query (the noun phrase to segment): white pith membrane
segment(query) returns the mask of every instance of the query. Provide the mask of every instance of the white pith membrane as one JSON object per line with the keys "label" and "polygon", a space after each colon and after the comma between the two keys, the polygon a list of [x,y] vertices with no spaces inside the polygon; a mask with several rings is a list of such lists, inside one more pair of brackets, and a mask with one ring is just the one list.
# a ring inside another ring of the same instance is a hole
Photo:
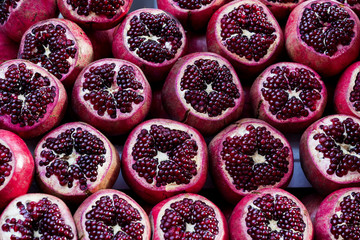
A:
{"label": "white pith membrane", "polygon": [[[10,175],[5,177],[4,183],[0,184],[0,191],[5,188],[8,183],[12,177],[14,173],[15,162],[15,158],[14,154],[11,149],[7,143],[7,142],[0,138],[0,147],[2,144],[5,148],[9,149],[9,151],[12,155],[9,162],[8,160],[6,163],[11,167]],[[2,155],[2,153],[4,152],[0,151],[0,155]],[[1,178],[4,175],[0,175]],[[3,163],[1,161],[0,159],[0,163]],[[0,168],[2,165],[2,164],[0,164]],[[4,165],[5,162],[3,162]],[[2,174],[4,174],[3,172]]]}
{"label": "white pith membrane", "polygon": [[[347,116],[336,116],[334,117],[328,117],[322,121],[317,126],[315,130],[314,128],[309,135],[307,141],[307,146],[309,146],[310,153],[313,157],[312,158],[317,169],[327,178],[337,182],[344,182],[353,181],[360,178],[360,173],[357,171],[348,171],[346,175],[340,177],[335,174],[337,173],[331,174],[331,175],[327,173],[327,169],[329,168],[330,162],[329,158],[325,158],[323,153],[314,148],[320,144],[319,140],[314,140],[314,135],[321,133],[325,134],[327,136],[324,131],[320,129],[320,125],[328,126],[333,124],[330,119],[338,118],[342,122],[348,118],[353,119],[355,123],[360,124],[359,120],[353,117]],[[360,154],[356,154],[354,151],[350,152],[349,150],[354,147],[347,144],[336,142],[332,137],[332,139],[345,155],[346,154],[354,156],[360,159]],[[344,139],[346,139],[347,134],[344,128]]]}

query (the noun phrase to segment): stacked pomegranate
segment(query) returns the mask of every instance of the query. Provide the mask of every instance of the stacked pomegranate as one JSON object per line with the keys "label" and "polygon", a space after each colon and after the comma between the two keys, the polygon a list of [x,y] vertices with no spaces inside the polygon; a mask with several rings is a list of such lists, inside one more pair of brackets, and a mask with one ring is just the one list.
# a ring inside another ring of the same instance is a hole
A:
{"label": "stacked pomegranate", "polygon": [[[347,1],[322,0],[159,0],[151,2],[144,0],[3,0],[0,6],[0,240],[31,239],[108,239],[140,240],[161,239],[241,240],[270,239],[360,239],[359,209],[360,205],[360,82],[360,36],[359,3]],[[307,197],[296,189],[304,185],[313,197]]]}

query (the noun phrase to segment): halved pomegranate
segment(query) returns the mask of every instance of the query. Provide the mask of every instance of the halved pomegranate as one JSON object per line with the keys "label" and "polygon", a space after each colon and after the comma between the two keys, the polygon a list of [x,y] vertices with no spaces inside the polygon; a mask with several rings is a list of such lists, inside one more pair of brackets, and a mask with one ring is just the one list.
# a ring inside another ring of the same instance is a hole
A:
{"label": "halved pomegranate", "polygon": [[238,119],[241,115],[244,103],[244,96],[242,87],[239,79],[234,69],[226,59],[217,54],[204,52],[205,53],[195,53],[187,55],[179,59],[170,71],[162,89],[162,99],[164,107],[170,116],[174,119],[194,127],[204,134],[209,135],[216,133],[225,126]]}
{"label": "halved pomegranate", "polygon": [[89,125],[81,122],[71,122],[62,125],[50,132],[40,140],[35,149],[34,154],[34,158],[36,166],[36,177],[42,190],[70,202],[79,202],[85,199],[89,195],[101,189],[107,188],[111,188],[117,179],[120,169],[120,161],[118,152],[108,139],[96,129]]}
{"label": "halved pomegranate", "polygon": [[258,74],[269,65],[275,61],[282,50],[284,41],[282,31],[277,21],[269,10],[264,4],[257,0],[235,0],[223,6],[213,14],[209,22],[207,30],[207,40],[208,50],[219,54],[227,59],[240,74],[240,78],[250,78]]}
{"label": "halved pomegranate", "polygon": [[206,198],[198,194],[184,193],[172,197],[162,201],[153,207],[150,214],[150,221],[152,229],[152,240],[185,239],[202,239],[227,240],[229,237],[227,222],[223,214],[217,206]]}
{"label": "halved pomegranate", "polygon": [[132,189],[138,195],[148,202],[153,203],[157,203],[164,199],[182,192],[190,192],[195,193],[201,190],[205,182],[207,176],[208,162],[207,147],[204,139],[197,130],[187,125],[172,120],[164,119],[152,119],[139,124],[129,135],[124,146],[122,156],[122,164],[121,171],[126,182]]}
{"label": "halved pomegranate", "polygon": [[284,190],[277,188],[267,188],[254,192],[243,198],[236,206],[230,218],[229,222],[230,240],[247,240],[270,239],[284,239],[309,240],[313,239],[313,226],[309,214],[304,206],[295,196]]}
{"label": "halved pomegranate", "polygon": [[33,179],[34,171],[34,161],[31,153],[28,148],[26,144],[20,137],[15,134],[11,132],[6,130],[0,129],[0,197],[0,210],[4,209],[11,200],[28,192]]}
{"label": "halved pomegranate", "polygon": [[67,106],[67,95],[63,85],[51,74],[44,69],[26,60],[17,59],[6,61],[0,65],[0,128],[9,130],[17,134],[23,138],[33,138],[43,134],[55,126],[59,124],[63,117]]}
{"label": "halved pomegranate", "polygon": [[52,195],[36,193],[23,195],[13,200],[6,208],[3,212],[0,218],[0,240],[7,240],[50,239],[73,240],[78,240],[77,236],[76,227],[70,210],[62,200]]}
{"label": "halved pomegranate", "polygon": [[351,116],[338,114],[324,117],[309,126],[302,135],[299,149],[300,155],[301,165],[306,177],[314,188],[319,192],[325,195],[330,193],[340,188],[356,186],[360,186],[360,119]]}
{"label": "halved pomegranate", "polygon": [[76,24],[69,20],[52,18],[54,19],[48,19],[31,26],[23,35],[19,49],[18,58],[25,59],[45,68],[56,77],[68,88],[72,87],[75,80],[80,71],[93,60],[93,48],[91,42],[82,29]]}
{"label": "halved pomegranate", "polygon": [[250,96],[252,104],[253,111],[256,117],[264,120],[285,133],[294,132],[301,132],[312,123],[321,117],[326,106],[327,100],[327,90],[325,85],[320,76],[312,69],[302,64],[286,62],[282,62],[270,66],[259,75],[252,85],[250,92]]}
{"label": "halved pomegranate", "polygon": [[90,124],[107,135],[115,135],[124,134],[128,132],[145,118],[149,110],[151,102],[151,88],[145,76],[139,67],[132,63],[124,60],[107,58],[99,60],[88,65],[79,75],[74,85],[72,95],[72,108],[79,119]]}
{"label": "halved pomegranate", "polygon": [[132,12],[125,18],[118,29],[114,34],[113,45],[113,53],[116,58],[125,59],[139,66],[144,72],[150,82],[156,82],[163,81],[166,77],[170,69],[177,59],[185,53],[187,44],[186,34],[179,21],[172,15],[162,10],[158,9],[143,8]]}
{"label": "halved pomegranate", "polygon": [[289,183],[293,174],[294,162],[292,149],[289,143],[283,134],[265,122],[257,119],[245,118],[229,126],[215,136],[209,144],[210,170],[214,182],[224,198],[228,201],[235,204],[243,197],[259,189],[272,187],[285,188]]}
{"label": "halved pomegranate", "polygon": [[332,76],[338,74],[359,56],[360,44],[360,36],[359,38],[360,25],[359,18],[348,6],[336,1],[330,0],[311,0],[304,2],[296,7],[291,13],[286,24],[285,31],[285,43],[287,51],[292,60],[306,65],[310,67],[320,74],[326,76]]}

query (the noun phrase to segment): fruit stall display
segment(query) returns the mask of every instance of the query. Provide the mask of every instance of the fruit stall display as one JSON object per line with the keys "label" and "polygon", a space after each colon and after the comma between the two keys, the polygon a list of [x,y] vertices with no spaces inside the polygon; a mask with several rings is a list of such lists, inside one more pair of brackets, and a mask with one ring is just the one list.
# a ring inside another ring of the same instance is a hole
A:
{"label": "fruit stall display", "polygon": [[179,239],[228,240],[288,239],[295,240],[360,239],[360,21],[360,5],[357,1],[313,0],[134,0],[3,0],[0,6],[0,240],[42,239],[53,240],[121,240]]}

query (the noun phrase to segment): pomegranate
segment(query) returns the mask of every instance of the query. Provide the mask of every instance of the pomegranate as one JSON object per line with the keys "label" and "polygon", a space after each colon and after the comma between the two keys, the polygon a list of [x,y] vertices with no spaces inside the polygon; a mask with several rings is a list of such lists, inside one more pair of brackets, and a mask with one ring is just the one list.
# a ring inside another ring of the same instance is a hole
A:
{"label": "pomegranate", "polygon": [[96,129],[89,125],[81,122],[71,122],[62,125],[54,129],[41,139],[34,151],[34,158],[36,166],[36,177],[41,189],[46,192],[59,197],[66,201],[79,202],[85,199],[89,195],[101,189],[107,188],[111,188],[117,179],[120,169],[120,159],[117,151],[108,139]]}
{"label": "pomegranate", "polygon": [[75,22],[85,28],[98,29],[104,30],[112,28],[119,24],[122,19],[129,11],[132,4],[133,0],[111,0],[107,1],[81,0],[57,0],[58,7],[61,13],[65,18]]}
{"label": "pomegranate", "polygon": [[148,116],[149,119],[154,118],[162,118],[171,119],[171,118],[168,114],[164,108],[161,93],[161,89],[153,88],[152,91],[152,100]]}
{"label": "pomegranate", "polygon": [[117,190],[107,189],[103,189],[93,194],[84,201],[75,212],[74,218],[78,232],[79,238],[83,240],[104,239],[127,239],[150,240],[151,232],[150,224],[148,216],[141,206],[130,197],[124,193]]}
{"label": "pomegranate", "polygon": [[180,58],[171,69],[162,89],[162,98],[164,107],[170,116],[174,119],[194,127],[204,134],[209,135],[216,133],[222,128],[240,117],[244,103],[244,96],[242,87],[235,71],[229,62],[224,58],[217,54],[211,53],[193,53]]}
{"label": "pomegranate", "polygon": [[191,193],[184,193],[172,197],[162,201],[153,207],[150,214],[150,221],[152,229],[152,239],[155,240],[186,239],[202,239],[225,240],[229,238],[228,228],[226,220],[223,214],[217,206],[206,198],[200,195]]}
{"label": "pomegranate", "polygon": [[245,118],[229,126],[215,136],[212,140],[209,145],[210,169],[214,182],[224,198],[228,201],[235,204],[242,198],[247,195],[262,188],[275,187],[285,188],[289,183],[293,174],[294,162],[292,149],[286,138],[277,130],[265,122],[261,120],[249,118]]}
{"label": "pomegranate", "polygon": [[76,227],[70,211],[64,202],[60,199],[52,195],[36,193],[32,193],[23,195],[13,200],[6,208],[3,212],[0,218],[0,240],[11,240],[46,239],[78,240],[77,236]]}
{"label": "pomegranate", "polygon": [[311,184],[319,193],[328,194],[340,188],[356,186],[360,186],[360,167],[358,166],[360,161],[360,119],[355,118],[350,116],[337,114],[338,115],[330,115],[322,118],[311,125],[306,129],[302,136],[299,148],[301,165],[306,177]]}
{"label": "pomegranate", "polygon": [[351,115],[355,117],[360,118],[360,62],[356,62],[347,68],[342,74],[338,82],[335,90],[336,94],[334,94],[334,107],[336,112],[340,114],[344,114]]}
{"label": "pomegranate", "polygon": [[121,171],[126,182],[132,189],[137,194],[146,201],[152,203],[157,203],[164,199],[182,192],[190,192],[195,193],[201,190],[205,182],[207,176],[208,162],[207,147],[203,137],[193,128],[182,123],[167,119],[151,119],[140,124],[130,133],[125,143],[122,155],[122,164]]}
{"label": "pomegranate", "polygon": [[5,32],[7,36],[17,42],[21,40],[22,36],[27,29],[34,24],[38,22],[46,19],[53,18],[57,17],[59,13],[57,6],[56,0],[35,0],[37,1],[29,0],[2,0],[0,4],[0,29]]}
{"label": "pomegranate", "polygon": [[310,68],[302,64],[286,62],[282,62],[270,66],[260,74],[254,82],[250,91],[250,95],[253,111],[256,117],[266,121],[278,129],[286,133],[293,132],[300,133],[307,127],[322,116],[327,102],[327,90],[325,85],[318,74]]}
{"label": "pomegranate", "polygon": [[139,66],[144,72],[150,82],[159,82],[164,80],[170,69],[177,59],[185,53],[187,44],[185,32],[179,21],[167,12],[159,9],[143,8],[132,12],[126,17],[114,35],[113,44],[112,46],[114,57],[127,60]]}
{"label": "pomegranate", "polygon": [[19,44],[9,38],[4,32],[0,30],[0,63],[1,63],[8,60],[15,59],[17,58],[18,48],[19,50]]}
{"label": "pomegranate", "polygon": [[221,7],[210,19],[207,30],[207,42],[208,50],[219,54],[229,60],[230,62],[239,73],[241,77],[250,78],[258,74],[269,65],[275,61],[282,50],[284,41],[282,31],[278,23],[268,8],[262,2],[255,0],[235,0]]}
{"label": "pomegranate", "polygon": [[359,219],[360,215],[359,211],[360,205],[360,188],[353,187],[355,188],[346,188],[338,190],[332,193],[325,198],[321,203],[317,212],[314,227],[315,229],[316,239],[360,239],[360,234]]}
{"label": "pomegranate", "polygon": [[210,18],[216,10],[225,4],[226,0],[157,0],[157,4],[158,8],[168,12],[175,16],[181,23],[185,28],[190,29],[194,31],[200,31],[206,28],[207,25]]}
{"label": "pomegranate", "polygon": [[92,44],[94,53],[93,58],[94,61],[97,60],[104,58],[109,58],[113,57],[112,50],[113,35],[115,30],[115,28],[110,28],[112,29],[104,30],[86,30],[86,34],[89,38]]}
{"label": "pomegranate", "polygon": [[266,5],[273,14],[275,17],[279,22],[286,21],[289,15],[294,8],[301,3],[305,1],[306,0],[259,0]]}
{"label": "pomegranate", "polygon": [[150,86],[141,70],[134,64],[124,60],[107,58],[99,60],[88,65],[79,75],[74,85],[72,95],[72,108],[79,119],[90,124],[107,135],[115,135],[124,134],[128,132],[145,118],[150,108],[151,100],[151,90]]}
{"label": "pomegranate", "polygon": [[285,31],[285,45],[288,53],[292,60],[309,66],[323,76],[332,76],[339,73],[358,57],[360,48],[360,39],[359,35],[360,27],[360,23],[358,17],[349,7],[334,0],[310,0],[298,5],[291,13],[286,24]]}
{"label": "pomegranate", "polygon": [[26,60],[17,59],[4,62],[0,66],[0,128],[9,130],[17,134],[23,138],[32,138],[41,135],[55,126],[60,122],[64,115],[67,104],[67,97],[66,92],[62,84],[51,74],[44,69]]}
{"label": "pomegranate", "polygon": [[207,52],[206,34],[202,33],[188,31],[187,30],[186,35],[188,41],[187,54],[198,52]]}
{"label": "pomegranate", "polygon": [[82,29],[77,25],[69,20],[61,19],[49,19],[40,22],[30,27],[23,35],[19,49],[18,58],[26,59],[45,68],[62,82],[67,88],[71,87],[80,71],[93,60],[93,48],[91,42]]}
{"label": "pomegranate", "polygon": [[314,193],[308,194],[304,196],[300,199],[308,211],[312,222],[315,227],[316,219],[316,215],[318,210],[321,203],[324,199],[324,196],[316,192]]}
{"label": "pomegranate", "polygon": [[359,16],[360,14],[360,4],[359,0],[337,0],[340,2],[346,4]]}
{"label": "pomegranate", "polygon": [[296,197],[284,190],[277,188],[265,188],[248,195],[239,202],[234,209],[229,221],[230,240],[247,240],[270,239],[288,239],[309,240],[313,239],[313,226],[308,212],[305,207]]}
{"label": "pomegranate", "polygon": [[27,193],[30,187],[31,183],[33,179],[34,171],[34,161],[31,153],[28,148],[26,144],[20,137],[15,134],[11,132],[6,130],[0,129],[0,197],[0,210],[4,209],[10,201],[19,196]]}

